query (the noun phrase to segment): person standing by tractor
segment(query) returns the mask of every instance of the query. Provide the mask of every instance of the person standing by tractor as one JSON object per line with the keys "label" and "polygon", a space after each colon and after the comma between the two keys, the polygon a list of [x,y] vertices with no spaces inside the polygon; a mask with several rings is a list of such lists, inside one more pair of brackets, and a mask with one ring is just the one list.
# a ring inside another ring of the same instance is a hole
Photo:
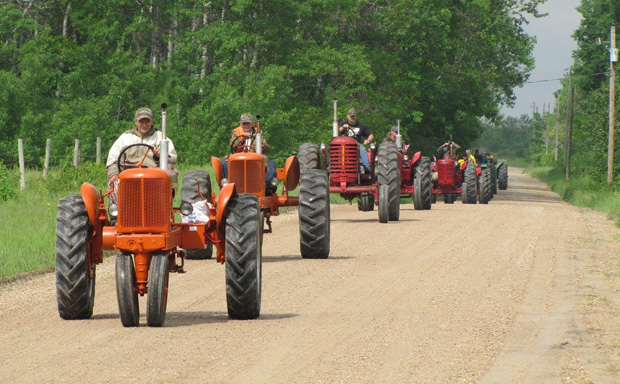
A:
{"label": "person standing by tractor", "polygon": [[[106,164],[108,179],[108,186],[110,189],[114,188],[114,184],[118,177],[118,157],[123,149],[128,146],[134,144],[148,144],[154,148],[150,150],[142,146],[138,146],[126,151],[125,156],[121,161],[125,164],[137,165],[144,159],[143,165],[147,167],[156,167],[159,165],[160,147],[160,143],[163,137],[162,132],[157,130],[153,127],[153,114],[150,108],[142,107],[135,111],[134,127],[132,129],[122,133],[110,148]],[[172,169],[177,160],[177,153],[171,140],[167,138],[169,145],[169,163]]]}
{"label": "person standing by tractor", "polygon": [[374,136],[366,125],[357,120],[356,110],[352,108],[348,112],[346,121],[343,121],[339,126],[340,135],[346,135],[355,139],[358,143],[360,159],[362,165],[367,173],[370,173],[370,163],[365,146],[374,140]]}
{"label": "person standing by tractor", "polygon": [[[262,132],[257,124],[255,124],[253,116],[248,113],[243,113],[240,118],[240,125],[233,129],[230,141],[230,146],[231,154],[241,152],[256,152],[256,135],[260,133],[262,136],[262,152],[267,164],[267,168],[265,176],[268,189],[274,190],[273,184],[269,183],[275,178],[277,182],[275,161],[267,159],[266,155],[269,149],[269,146]],[[225,157],[222,162],[224,173],[224,177],[228,179],[228,157]],[[274,182],[277,187],[277,184],[274,180]]]}

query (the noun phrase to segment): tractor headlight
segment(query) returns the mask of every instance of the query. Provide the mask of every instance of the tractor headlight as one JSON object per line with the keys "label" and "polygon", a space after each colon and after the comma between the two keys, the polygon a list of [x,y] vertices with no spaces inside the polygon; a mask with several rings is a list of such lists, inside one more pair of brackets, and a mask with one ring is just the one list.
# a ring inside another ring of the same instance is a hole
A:
{"label": "tractor headlight", "polygon": [[320,146],[320,150],[322,150],[322,151],[326,149],[326,145],[323,143],[321,143]]}
{"label": "tractor headlight", "polygon": [[376,147],[376,145],[374,142],[370,144],[370,149],[374,151]]}
{"label": "tractor headlight", "polygon": [[279,179],[278,181],[277,177],[275,177],[270,180],[270,184],[274,187],[277,187],[279,183]]}
{"label": "tractor headlight", "polygon": [[408,155],[405,154],[403,157],[404,161],[408,161]]}
{"label": "tractor headlight", "polygon": [[110,204],[109,207],[109,213],[111,217],[117,217],[118,215],[118,208],[117,204]]}
{"label": "tractor headlight", "polygon": [[193,212],[193,205],[187,202],[183,202],[180,207],[180,210],[183,215],[188,216]]}
{"label": "tractor headlight", "polygon": [[228,184],[229,183],[227,179],[226,178],[222,178],[221,181],[221,185],[224,186]]}

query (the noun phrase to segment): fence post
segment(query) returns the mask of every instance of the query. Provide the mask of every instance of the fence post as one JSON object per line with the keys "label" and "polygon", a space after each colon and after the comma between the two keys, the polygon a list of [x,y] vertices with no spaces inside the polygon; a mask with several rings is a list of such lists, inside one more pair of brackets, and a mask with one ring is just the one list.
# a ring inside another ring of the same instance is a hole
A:
{"label": "fence post", "polygon": [[101,161],[101,137],[97,137],[96,148],[96,162],[98,165]]}
{"label": "fence post", "polygon": [[75,147],[73,150],[73,166],[76,168],[80,166],[80,139],[75,139]]}
{"label": "fence post", "polygon": [[44,165],[43,176],[44,179],[47,179],[49,169],[49,165],[51,153],[51,139],[48,138],[46,142],[46,149]]}
{"label": "fence post", "polygon": [[18,139],[18,155],[19,159],[20,179],[20,186],[21,190],[24,190],[26,185],[25,169],[24,150],[23,143],[23,139]]}

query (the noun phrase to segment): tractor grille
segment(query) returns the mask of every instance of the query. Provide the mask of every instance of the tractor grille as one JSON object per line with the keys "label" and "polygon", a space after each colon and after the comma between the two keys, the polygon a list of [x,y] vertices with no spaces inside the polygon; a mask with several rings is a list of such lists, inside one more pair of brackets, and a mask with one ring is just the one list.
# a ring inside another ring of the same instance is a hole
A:
{"label": "tractor grille", "polygon": [[455,163],[452,161],[442,160],[437,161],[438,181],[438,185],[453,185],[455,181],[454,178],[454,171]]}
{"label": "tractor grille", "polygon": [[357,144],[330,144],[330,172],[332,175],[337,174],[357,174],[359,170],[359,161],[358,148]]}
{"label": "tractor grille", "polygon": [[229,161],[229,182],[234,183],[238,193],[247,193],[261,195],[264,193],[265,183],[265,173],[263,161],[251,159],[245,160],[235,160],[237,159]]}
{"label": "tractor grille", "polygon": [[148,230],[156,227],[158,228],[166,226],[169,219],[168,214],[169,205],[166,188],[166,182],[162,179],[125,179],[119,187],[119,197],[118,201],[119,211],[118,222],[121,227],[134,230],[138,229]]}

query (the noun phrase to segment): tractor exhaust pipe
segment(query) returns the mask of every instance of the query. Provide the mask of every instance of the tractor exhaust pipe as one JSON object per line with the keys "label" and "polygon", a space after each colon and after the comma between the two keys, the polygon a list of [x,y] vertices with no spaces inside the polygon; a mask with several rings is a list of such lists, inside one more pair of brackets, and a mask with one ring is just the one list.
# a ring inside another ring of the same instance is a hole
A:
{"label": "tractor exhaust pipe", "polygon": [[256,153],[263,155],[262,154],[262,134],[260,130],[260,115],[257,115],[257,132],[255,136],[255,145]]}
{"label": "tractor exhaust pipe", "polygon": [[339,135],[339,128],[337,112],[337,99],[334,99],[333,102],[333,109],[334,113],[333,120],[333,137],[338,137]]}
{"label": "tractor exhaust pipe", "polygon": [[167,118],[167,106],[166,102],[161,104],[162,112],[162,139],[160,143],[160,160],[159,164],[161,169],[167,170],[169,166],[169,148],[168,144],[169,144],[166,134]]}
{"label": "tractor exhaust pipe", "polygon": [[398,149],[402,151],[403,145],[402,135],[400,133],[400,120],[397,120],[397,127],[396,144]]}

